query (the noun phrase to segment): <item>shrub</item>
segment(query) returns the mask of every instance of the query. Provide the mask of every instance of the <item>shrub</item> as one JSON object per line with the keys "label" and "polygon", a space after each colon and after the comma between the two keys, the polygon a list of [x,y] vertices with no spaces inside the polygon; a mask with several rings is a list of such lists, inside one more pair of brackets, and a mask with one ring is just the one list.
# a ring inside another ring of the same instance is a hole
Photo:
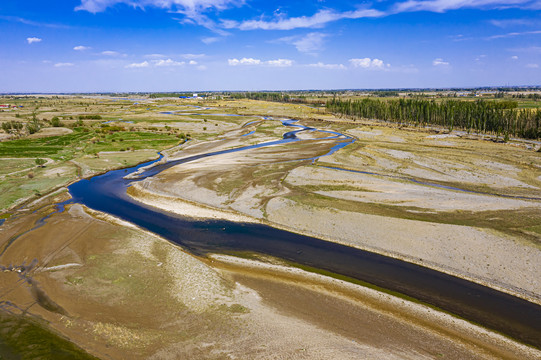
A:
{"label": "shrub", "polygon": [[78,118],[80,120],[86,119],[95,120],[100,120],[103,118],[99,115],[79,115]]}
{"label": "shrub", "polygon": [[56,116],[52,118],[50,122],[53,127],[59,127],[63,126],[63,125],[58,117],[56,117]]}
{"label": "shrub", "polygon": [[29,134],[33,134],[39,131],[41,128],[40,124],[38,120],[34,118],[32,121],[26,124],[26,128],[29,133]]}
{"label": "shrub", "polygon": [[6,122],[2,123],[2,129],[7,133],[15,133],[19,131],[23,128],[23,124],[19,122],[15,121],[8,121],[10,122]]}

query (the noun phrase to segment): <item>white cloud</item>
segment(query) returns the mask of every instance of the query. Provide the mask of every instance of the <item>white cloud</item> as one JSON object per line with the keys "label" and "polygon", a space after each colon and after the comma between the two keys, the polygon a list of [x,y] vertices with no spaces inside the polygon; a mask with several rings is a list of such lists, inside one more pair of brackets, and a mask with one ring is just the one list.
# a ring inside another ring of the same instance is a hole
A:
{"label": "white cloud", "polygon": [[490,23],[495,26],[502,28],[504,28],[516,26],[527,26],[534,25],[538,22],[528,19],[503,19],[501,20],[491,20]]}
{"label": "white cloud", "polygon": [[274,60],[270,60],[264,63],[266,64],[273,67],[288,67],[292,66],[293,62],[292,60],[286,59],[278,59]]}
{"label": "white cloud", "polygon": [[189,53],[173,55],[167,55],[158,53],[154,53],[152,54],[148,54],[144,55],[144,58],[156,60],[162,59],[166,59],[174,56],[175,57],[179,57],[185,59],[196,59],[203,58],[207,55],[203,54],[193,54]]}
{"label": "white cloud", "polygon": [[537,54],[541,54],[541,46],[530,46],[528,47],[518,48],[508,49],[508,51],[518,52],[531,53]]}
{"label": "white cloud", "polygon": [[138,63],[134,63],[124,66],[127,68],[146,68],[150,66],[150,63],[147,61],[143,61],[145,62]]}
{"label": "white cloud", "polygon": [[39,22],[23,18],[15,16],[12,16],[0,15],[0,19],[12,22],[18,22],[27,25],[35,26],[40,27],[44,27],[60,29],[66,29],[70,28],[70,26],[59,24],[58,24]]}
{"label": "white cloud", "polygon": [[148,54],[144,55],[145,58],[154,59],[160,59],[165,58],[168,56],[161,54]]}
{"label": "white cloud", "polygon": [[533,4],[532,0],[409,0],[404,2],[395,4],[391,12],[394,13],[408,12],[423,11],[428,11],[442,13],[451,10],[466,8],[479,8],[483,9],[487,8],[490,9],[506,7],[529,7]]}
{"label": "white cloud", "polygon": [[241,30],[254,30],[258,29],[265,30],[290,30],[298,28],[319,28],[330,22],[332,22],[343,19],[354,19],[374,17],[380,17],[386,14],[378,10],[370,9],[359,9],[359,10],[343,12],[337,12],[333,10],[321,10],[311,16],[304,16],[288,18],[284,18],[282,17],[271,21],[259,20],[250,20],[239,22],[231,20],[226,20],[222,22],[222,26],[226,28],[237,28]]}
{"label": "white cloud", "polygon": [[197,65],[198,63],[198,62],[194,60],[190,60],[189,63],[189,65]]}
{"label": "white cloud", "polygon": [[526,67],[529,68],[535,69],[539,68],[539,65],[537,64],[531,63],[533,64],[527,64]]}
{"label": "white cloud", "polygon": [[53,65],[56,67],[70,67],[75,65],[72,63],[66,62],[64,63],[57,63]]}
{"label": "white cloud", "polygon": [[186,65],[186,62],[182,61],[176,61],[170,58],[166,59],[160,59],[148,61],[144,61],[140,63],[133,63],[125,66],[125,68],[141,68],[156,67],[160,68],[169,67],[178,67]]}
{"label": "white cloud", "polygon": [[261,60],[257,59],[249,58],[243,58],[239,60],[240,59],[233,58],[235,59],[228,59],[228,63],[230,66],[247,65],[257,65],[261,64]]}
{"label": "white cloud", "polygon": [[506,38],[510,38],[520,36],[532,35],[536,35],[541,34],[541,30],[537,30],[535,31],[516,32],[512,32],[504,34],[496,35],[488,37],[487,38],[488,40]]}
{"label": "white cloud", "polygon": [[184,64],[185,66],[185,62],[180,62],[169,59],[165,60],[161,59],[162,60],[154,60],[153,63],[155,66],[160,67],[183,66]]}
{"label": "white cloud", "polygon": [[182,54],[181,57],[187,59],[197,59],[202,58],[206,56],[205,54],[192,54],[188,53],[186,54]]}
{"label": "white cloud", "polygon": [[86,46],[80,45],[79,46],[75,46],[73,49],[73,50],[78,51],[83,51],[91,49],[91,48]]}
{"label": "white cloud", "polygon": [[342,64],[326,64],[321,62],[317,62],[319,63],[309,64],[306,66],[313,67],[327,69],[338,69],[342,70],[347,68]]}
{"label": "white cloud", "polygon": [[350,63],[354,68],[358,68],[380,70],[390,67],[390,65],[389,64],[385,64],[382,60],[375,58],[374,59],[368,58],[357,58],[355,59],[350,59],[349,61]]}
{"label": "white cloud", "polygon": [[446,66],[450,65],[450,63],[446,61],[445,61],[441,58],[437,58],[432,61],[433,66]]}
{"label": "white cloud", "polygon": [[41,38],[33,37],[28,37],[26,40],[28,44],[37,43],[41,42],[42,40]]}
{"label": "white cloud", "polygon": [[510,59],[514,60],[518,60],[519,57],[515,55],[510,57],[512,58]]}
{"label": "white cloud", "polygon": [[116,51],[106,50],[108,51],[102,51],[101,54],[104,55],[114,57],[119,57],[121,56],[124,57],[128,55],[124,54],[123,54]]}
{"label": "white cloud", "polygon": [[231,6],[237,6],[244,2],[240,0],[81,0],[81,4],[74,9],[78,11],[81,10],[96,13],[105,11],[107,8],[112,7],[118,4],[124,4],[135,8],[139,8],[143,9],[149,7],[156,7],[164,9],[170,9],[177,12],[187,14],[200,12],[211,9],[223,10]]}
{"label": "white cloud", "polygon": [[222,38],[219,37],[203,37],[205,38],[201,38],[201,41],[206,44],[208,45],[218,41]]}
{"label": "white cloud", "polygon": [[246,58],[238,59],[234,58],[232,59],[228,59],[228,64],[231,66],[240,66],[244,65],[249,66],[262,65],[274,67],[289,67],[293,65],[293,61],[288,59],[279,59],[273,60],[263,61],[259,59],[250,58]]}
{"label": "white cloud", "polygon": [[[419,11],[444,12],[463,8],[492,9],[506,8],[541,9],[541,0],[408,0],[392,5],[389,9],[381,10],[366,8],[362,8],[350,11],[341,11],[330,9],[323,9],[310,16],[287,17],[280,11],[275,11],[272,18],[262,18],[241,21],[231,20],[222,20],[218,23],[205,14],[214,13],[227,9],[244,5],[248,0],[81,0],[81,4],[74,9],[94,13],[102,12],[109,8],[121,5],[142,9],[153,7],[167,10],[171,13],[182,14],[185,18],[175,19],[182,23],[195,24],[205,27],[222,36],[230,35],[224,29],[257,30],[290,30],[300,28],[322,28],[327,24],[338,20],[382,17],[398,13]],[[504,27],[513,24],[527,24],[529,20],[515,19],[509,20],[492,20],[493,25]],[[201,40],[208,44],[217,41],[217,37],[208,37]]]}
{"label": "white cloud", "polygon": [[245,0],[81,0],[81,4],[74,9],[78,11],[87,11],[93,13],[103,12],[108,8],[113,7],[117,5],[122,4],[135,8],[145,9],[151,7],[166,9],[173,13],[185,15],[185,19],[175,19],[182,23],[188,23],[201,25],[221,35],[228,35],[225,31],[217,28],[215,22],[203,14],[208,11],[218,11],[243,4]]}
{"label": "white cloud", "polygon": [[324,40],[328,35],[323,33],[317,32],[312,32],[303,37],[297,36],[284,37],[273,41],[274,42],[282,42],[290,44],[295,46],[299,52],[309,53],[313,54],[323,49]]}

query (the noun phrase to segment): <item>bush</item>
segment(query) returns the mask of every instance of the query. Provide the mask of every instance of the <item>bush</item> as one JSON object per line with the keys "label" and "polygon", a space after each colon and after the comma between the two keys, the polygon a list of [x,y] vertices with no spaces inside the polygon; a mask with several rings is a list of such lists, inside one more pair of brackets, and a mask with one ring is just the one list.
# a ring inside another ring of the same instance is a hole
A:
{"label": "bush", "polygon": [[99,115],[79,115],[78,118],[80,120],[88,119],[93,120],[100,120],[103,118]]}
{"label": "bush", "polygon": [[19,122],[15,121],[8,121],[10,122],[6,122],[2,123],[2,128],[6,133],[10,133],[10,134],[18,132],[23,128],[23,124]]}
{"label": "bush", "polygon": [[121,131],[125,131],[125,128],[120,126],[111,126],[107,124],[102,124],[101,127],[102,128],[101,131],[103,133],[110,133]]}
{"label": "bush", "polygon": [[56,116],[52,118],[50,122],[53,127],[59,127],[63,126],[63,125],[58,117],[56,117]]}
{"label": "bush", "polygon": [[33,134],[37,132],[41,129],[41,127],[38,120],[34,118],[32,121],[26,124],[26,128],[29,133],[29,134]]}

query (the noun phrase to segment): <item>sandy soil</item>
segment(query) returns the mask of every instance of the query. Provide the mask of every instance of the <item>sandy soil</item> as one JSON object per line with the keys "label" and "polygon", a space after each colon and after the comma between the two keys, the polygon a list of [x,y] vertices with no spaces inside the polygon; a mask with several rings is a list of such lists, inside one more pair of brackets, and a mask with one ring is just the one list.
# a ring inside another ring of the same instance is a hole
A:
{"label": "sandy soil", "polygon": [[[397,178],[380,177],[367,174],[347,172],[329,168],[309,166],[311,167],[299,167],[291,171],[284,181],[295,186],[302,186],[309,185],[334,187],[338,190],[314,191],[319,194],[354,201],[388,204],[440,211],[461,210],[473,211],[518,209],[528,207],[537,209],[541,208],[541,202],[456,191],[450,191],[446,189],[429,187]],[[341,185],[347,185],[357,189],[347,190],[339,190]]]}

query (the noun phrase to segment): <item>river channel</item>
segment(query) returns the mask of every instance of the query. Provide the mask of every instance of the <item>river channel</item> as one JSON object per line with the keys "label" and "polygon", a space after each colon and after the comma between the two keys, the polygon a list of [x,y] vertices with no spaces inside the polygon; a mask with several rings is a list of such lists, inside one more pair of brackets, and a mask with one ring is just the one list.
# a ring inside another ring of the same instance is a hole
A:
{"label": "river channel", "polygon": [[[158,160],[127,169],[116,170],[88,179],[81,180],[68,187],[72,198],[68,203],[79,203],[93,209],[113,215],[159,235],[181,246],[197,256],[205,256],[212,253],[250,252],[268,255],[296,263],[328,271],[372,284],[379,287],[403,294],[509,336],[524,343],[541,348],[541,306],[487,287],[407,262],[323,240],[293,233],[263,225],[214,220],[199,221],[166,212],[143,204],[129,197],[126,191],[131,184],[157,174],[169,167],[228,152],[249,151],[255,148],[300,141],[310,141],[297,138],[296,134],[301,131],[320,131],[296,124],[292,121],[283,121],[283,125],[297,129],[287,132],[281,140],[221,151],[213,152],[164,163]],[[340,133],[329,132],[327,139],[337,139],[331,153],[355,140]]]}

